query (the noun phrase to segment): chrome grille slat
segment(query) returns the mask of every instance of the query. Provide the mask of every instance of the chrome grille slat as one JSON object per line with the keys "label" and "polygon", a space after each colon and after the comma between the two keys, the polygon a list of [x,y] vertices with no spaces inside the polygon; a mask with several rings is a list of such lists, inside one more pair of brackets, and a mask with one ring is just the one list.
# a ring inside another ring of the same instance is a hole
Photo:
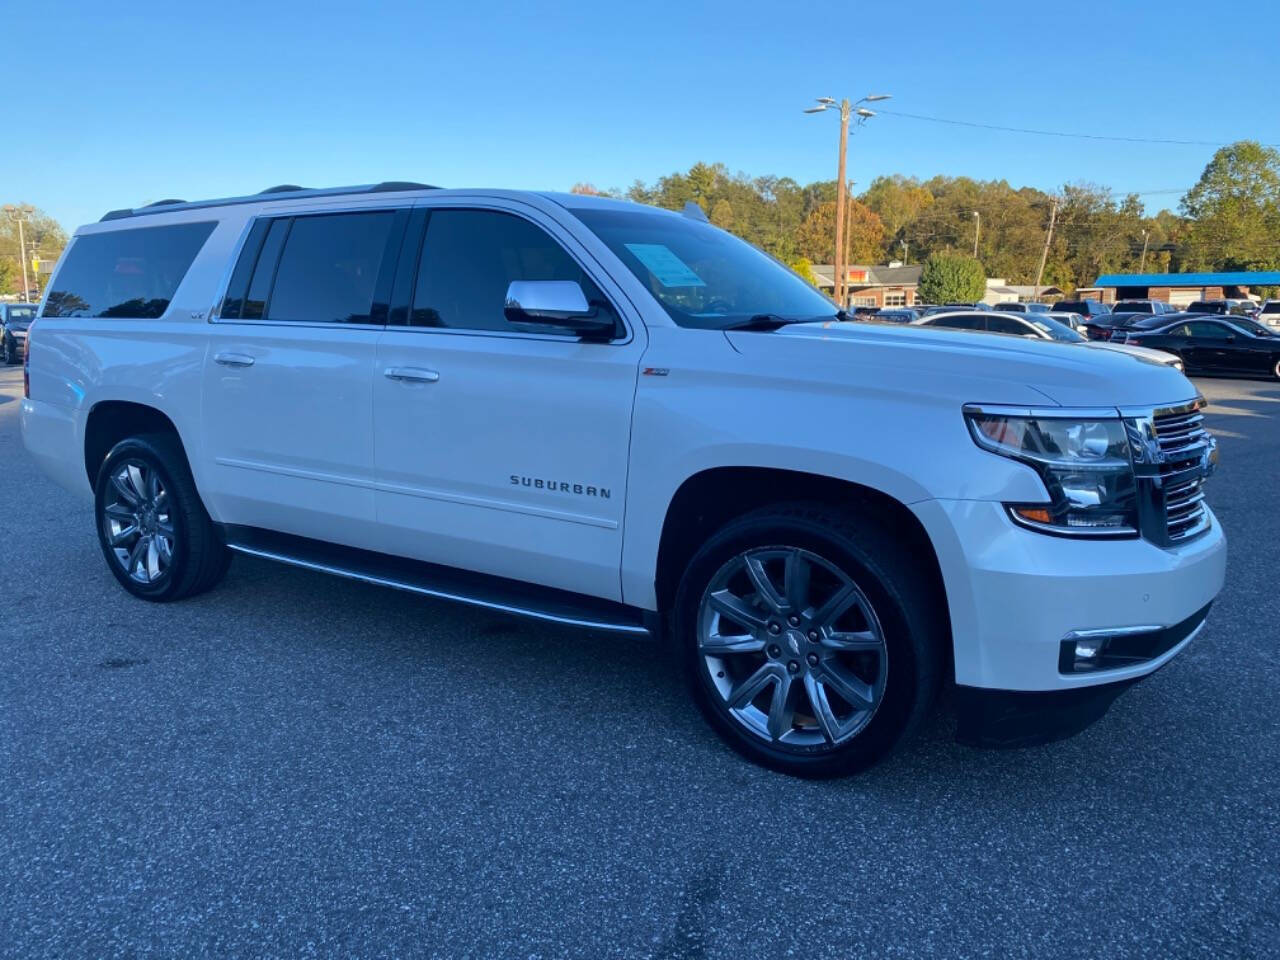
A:
{"label": "chrome grille slat", "polygon": [[[1208,527],[1208,514],[1204,503],[1203,478],[1195,467],[1208,441],[1203,415],[1197,410],[1183,410],[1153,417],[1155,440],[1165,461],[1160,466],[1160,475],[1168,485],[1164,492],[1165,526],[1169,540],[1173,543],[1180,543],[1202,533]],[[1178,475],[1192,471],[1196,473],[1187,480]]]}

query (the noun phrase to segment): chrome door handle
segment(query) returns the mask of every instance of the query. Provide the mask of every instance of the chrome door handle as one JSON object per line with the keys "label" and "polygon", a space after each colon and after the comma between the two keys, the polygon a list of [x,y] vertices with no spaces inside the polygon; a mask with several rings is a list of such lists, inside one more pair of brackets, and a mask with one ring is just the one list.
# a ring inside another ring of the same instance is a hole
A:
{"label": "chrome door handle", "polygon": [[406,367],[390,367],[384,370],[384,376],[389,379],[401,382],[422,383],[433,383],[439,381],[439,374],[435,371],[420,368]]}
{"label": "chrome door handle", "polygon": [[217,364],[232,367],[251,367],[255,362],[255,358],[249,355],[231,352],[224,352],[215,355],[214,359]]}

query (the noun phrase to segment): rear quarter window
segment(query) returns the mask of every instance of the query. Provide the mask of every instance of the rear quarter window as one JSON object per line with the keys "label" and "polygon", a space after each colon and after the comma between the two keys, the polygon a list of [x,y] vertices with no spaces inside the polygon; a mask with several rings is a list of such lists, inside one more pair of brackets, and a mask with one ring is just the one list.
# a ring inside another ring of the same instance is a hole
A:
{"label": "rear quarter window", "polygon": [[163,314],[194,259],[216,226],[215,221],[126,229],[87,235],[76,238],[45,301],[43,317],[111,317],[153,319]]}

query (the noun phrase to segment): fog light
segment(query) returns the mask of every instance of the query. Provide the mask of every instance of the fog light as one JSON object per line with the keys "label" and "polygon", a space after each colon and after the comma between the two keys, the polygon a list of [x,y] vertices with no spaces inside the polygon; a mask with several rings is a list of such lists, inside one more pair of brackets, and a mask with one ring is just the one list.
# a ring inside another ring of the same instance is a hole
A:
{"label": "fog light", "polygon": [[1074,654],[1077,661],[1096,661],[1105,644],[1104,640],[1100,639],[1077,640],[1074,649]]}

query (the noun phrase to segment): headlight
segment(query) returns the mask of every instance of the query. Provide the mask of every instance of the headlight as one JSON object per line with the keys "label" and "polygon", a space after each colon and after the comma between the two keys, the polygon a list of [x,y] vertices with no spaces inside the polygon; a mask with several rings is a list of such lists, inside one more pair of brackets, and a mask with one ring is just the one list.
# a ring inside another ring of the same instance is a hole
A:
{"label": "headlight", "polygon": [[1051,499],[1048,504],[1007,504],[1012,518],[1019,524],[1050,533],[1081,536],[1137,536],[1138,530],[1136,485],[1126,432],[1118,412],[1035,410],[1005,411],[992,407],[966,406],[965,417],[975,442],[983,449],[1019,461],[1037,470]]}

